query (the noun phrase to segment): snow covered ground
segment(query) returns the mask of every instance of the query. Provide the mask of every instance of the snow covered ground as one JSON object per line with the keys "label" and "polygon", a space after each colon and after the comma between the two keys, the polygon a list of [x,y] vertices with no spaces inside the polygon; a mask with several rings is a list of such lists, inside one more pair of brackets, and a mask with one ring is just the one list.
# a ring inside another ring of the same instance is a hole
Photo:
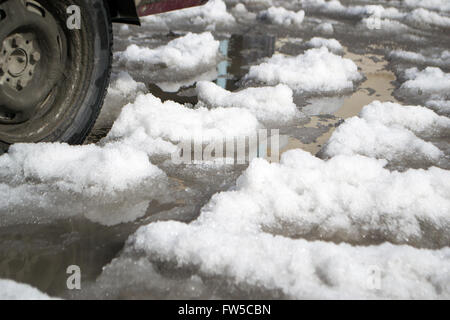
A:
{"label": "snow covered ground", "polygon": [[[325,0],[211,0],[206,6],[144,18],[142,27],[116,26],[113,76],[101,115],[85,146],[72,146],[58,143],[16,144],[0,160],[0,278],[13,280],[0,280],[0,299],[81,298],[290,298],[450,299],[450,40],[450,7],[447,0],[415,1]],[[185,164],[173,160],[181,155],[225,151],[231,142],[244,140],[245,147],[262,129],[278,130],[281,159],[273,159],[275,144],[259,139],[258,158],[248,163],[235,163],[236,152],[217,154],[212,162],[201,159]],[[83,275],[82,290],[74,292],[65,288],[68,265],[79,265]],[[182,146],[193,143],[193,149],[186,153]]]}

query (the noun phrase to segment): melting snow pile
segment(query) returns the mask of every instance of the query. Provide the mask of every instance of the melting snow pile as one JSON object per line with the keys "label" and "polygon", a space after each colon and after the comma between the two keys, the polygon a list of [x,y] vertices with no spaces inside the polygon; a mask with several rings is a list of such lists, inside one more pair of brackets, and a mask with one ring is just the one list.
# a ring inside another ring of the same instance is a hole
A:
{"label": "melting snow pile", "polygon": [[444,153],[431,143],[424,141],[421,137],[450,136],[450,119],[438,115],[429,109],[417,106],[403,106],[393,103],[382,103],[377,101],[365,107],[361,112],[359,117],[349,118],[340,126],[336,130],[322,151],[325,156],[332,157],[338,155],[353,155],[358,154],[388,160],[396,163],[409,162],[417,162],[436,163],[444,157]]}
{"label": "melting snow pile", "polygon": [[231,108],[239,108],[246,109],[256,116],[258,120],[265,122],[275,121],[278,122],[284,122],[292,120],[298,113],[297,107],[293,101],[293,93],[291,89],[285,85],[279,85],[274,87],[249,88],[238,92],[232,93],[222,88],[211,82],[198,82],[197,89],[199,100],[205,103],[209,106]]}
{"label": "melting snow pile", "polygon": [[[150,145],[154,148],[155,140],[169,144],[190,140],[201,141],[205,143],[223,141],[228,138],[241,137],[247,137],[256,133],[258,129],[262,127],[264,122],[285,122],[296,118],[300,115],[293,101],[293,91],[285,85],[279,85],[275,87],[249,88],[233,93],[223,89],[211,82],[198,82],[197,89],[200,103],[193,108],[171,101],[164,102],[150,94],[139,96],[135,102],[124,107],[105,141],[119,141],[124,144],[143,149],[145,145]],[[145,139],[150,139],[150,143],[145,143]],[[166,147],[170,152],[176,151]],[[159,150],[164,150],[163,144]]]}
{"label": "melting snow pile", "polygon": [[[410,170],[404,173],[390,171],[382,167],[386,162],[358,156],[338,156],[326,162],[300,150],[293,150],[284,154],[280,165],[257,158],[239,179],[235,190],[216,194],[202,210],[199,218],[190,224],[175,222],[157,222],[141,228],[128,241],[128,250],[143,250],[153,259],[172,262],[181,267],[195,268],[200,275],[232,278],[237,283],[268,290],[279,290],[290,298],[450,298],[450,249],[430,250],[387,244],[376,246],[353,246],[328,242],[312,242],[294,238],[312,235],[329,240],[365,243],[368,238],[388,240],[398,243],[418,243],[436,238],[448,244],[450,209],[450,172],[436,168],[426,170]],[[372,278],[375,269],[379,278]],[[432,235],[425,230],[433,230]]]}
{"label": "melting snow pile", "polygon": [[96,122],[96,127],[101,128],[109,127],[114,121],[120,113],[123,106],[135,100],[138,95],[147,91],[145,84],[141,82],[137,82],[126,72],[122,71],[117,74],[112,75],[111,83],[106,96],[105,101],[100,114]]}
{"label": "melting snow pile", "polygon": [[335,39],[329,39],[317,37],[313,37],[310,41],[306,42],[306,46],[310,48],[319,48],[324,47],[328,48],[331,52],[338,54],[342,54],[343,52],[343,48],[341,44]]}
{"label": "melting snow pile", "polygon": [[[144,214],[150,200],[156,198],[162,201],[167,179],[163,171],[151,163],[146,152],[121,143],[110,143],[103,146],[93,145],[75,146],[59,143],[41,143],[39,144],[16,144],[11,147],[8,153],[0,157],[0,179],[5,182],[0,184],[0,188],[5,198],[0,205],[0,218],[2,225],[60,218],[70,216],[83,215],[93,221],[108,225],[131,221]],[[15,215],[10,214],[13,207]],[[30,206],[35,209],[30,211]]]}
{"label": "melting snow pile", "polygon": [[[59,143],[17,144],[12,146],[9,153],[0,157],[0,179],[6,183],[0,184],[0,188],[7,199],[0,204],[1,218],[3,225],[21,217],[28,222],[30,218],[26,208],[31,206],[44,212],[33,212],[33,219],[56,218],[81,214],[94,221],[109,225],[130,221],[145,214],[149,201],[156,198],[160,201],[170,201],[170,193],[167,193],[168,183],[165,173],[151,162],[154,156],[166,158],[180,151],[177,143],[194,140],[199,143],[223,142],[230,138],[254,136],[264,121],[274,121],[278,123],[296,118],[299,114],[293,101],[293,91],[283,84],[276,87],[251,88],[235,93],[228,92],[211,83],[201,82],[198,89],[203,102],[192,108],[170,101],[164,102],[150,94],[140,94],[134,102],[124,106],[107,137],[96,145],[72,146]],[[110,93],[116,91],[130,94],[142,86],[130,78],[128,74],[121,74],[110,89]],[[25,211],[14,216],[7,214],[13,207],[16,212]],[[209,105],[212,109],[205,108],[205,103]]]}
{"label": "melting snow pile", "polygon": [[425,8],[438,10],[445,11],[450,11],[450,2],[447,0],[425,0],[427,1],[419,0],[405,0],[403,1],[407,6],[416,7],[423,7]]}
{"label": "melting snow pile", "polygon": [[207,69],[216,64],[219,52],[219,41],[216,41],[211,33],[207,32],[206,33],[198,34],[189,33],[184,36],[171,41],[167,45],[154,49],[140,47],[134,44],[129,46],[124,52],[120,52],[116,54],[119,63],[127,68],[145,71],[152,68],[162,66],[178,73],[192,73],[197,74],[206,68]]}
{"label": "melting snow pile", "polygon": [[146,136],[154,138],[160,138],[174,142],[178,142],[186,140],[194,140],[206,142],[210,142],[218,140],[223,140],[228,137],[247,136],[256,132],[260,125],[254,115],[247,110],[240,108],[216,108],[210,110],[204,107],[200,107],[192,109],[172,101],[161,102],[161,100],[150,94],[139,96],[135,102],[124,107],[121,114],[114,124],[107,139],[131,139],[141,132]]}
{"label": "melting snow pile", "polygon": [[353,18],[360,18],[368,27],[375,26],[392,30],[402,28],[402,22],[416,28],[421,27],[427,28],[440,27],[445,29],[450,27],[450,18],[428,10],[423,8],[419,8],[409,12],[403,12],[391,7],[386,8],[381,5],[349,6],[342,5],[340,1],[336,0],[329,1],[321,0],[305,0],[302,5],[309,10]]}
{"label": "melting snow pile", "polygon": [[37,289],[25,284],[18,283],[14,281],[10,280],[6,280],[0,279],[0,300],[49,300],[54,299],[41,292]]}
{"label": "melting snow pile", "polygon": [[10,178],[3,180],[15,183],[25,183],[29,181],[37,181],[54,185],[61,189],[78,193],[84,193],[94,196],[105,193],[119,192],[133,187],[140,183],[142,179],[153,178],[163,173],[149,162],[147,154],[122,145],[108,145],[101,147],[96,145],[74,146],[57,143],[39,144],[17,144],[12,146],[7,154],[0,157],[0,177]]}
{"label": "melting snow pile", "polygon": [[446,114],[450,113],[450,97],[449,93],[450,89],[450,74],[444,73],[440,68],[429,67],[421,71],[416,68],[407,69],[405,72],[406,81],[401,86],[398,91],[400,95],[412,96],[421,101],[427,106],[442,114]]}
{"label": "melting snow pile", "polygon": [[430,100],[426,103],[427,107],[428,107],[434,110],[435,112],[446,115],[450,115],[450,100]]}
{"label": "melting snow pile", "polygon": [[425,55],[421,53],[399,50],[397,50],[390,53],[390,58],[397,59],[409,62],[424,64],[429,65],[446,66],[450,66],[450,51],[446,50],[438,53],[439,54],[433,53],[429,55]]}
{"label": "melting snow pile", "polygon": [[287,27],[292,27],[290,26],[299,27],[302,23],[305,16],[305,12],[301,10],[297,12],[289,11],[282,7],[271,7],[267,10],[259,12],[258,18],[263,20],[267,20],[272,23],[275,24]]}
{"label": "melting snow pile", "polygon": [[417,94],[420,90],[420,95],[424,94],[430,96],[439,96],[447,94],[450,90],[450,74],[444,73],[440,68],[429,67],[421,71],[416,68],[407,69],[405,72],[405,76],[408,80],[404,83],[402,85],[400,89],[408,91]]}
{"label": "melting snow pile", "polygon": [[353,90],[353,83],[362,79],[361,75],[358,71],[357,65],[352,61],[331,53],[327,48],[323,47],[319,49],[313,49],[307,50],[304,54],[294,57],[277,54],[263,63],[259,65],[251,67],[246,77],[257,81],[272,85],[282,83],[287,85],[297,92],[318,93],[333,93]]}

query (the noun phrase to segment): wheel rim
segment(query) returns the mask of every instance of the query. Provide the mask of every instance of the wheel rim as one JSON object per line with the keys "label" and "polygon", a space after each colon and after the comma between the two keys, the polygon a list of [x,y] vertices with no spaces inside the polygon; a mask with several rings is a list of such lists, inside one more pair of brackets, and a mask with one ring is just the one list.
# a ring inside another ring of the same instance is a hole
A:
{"label": "wheel rim", "polygon": [[45,140],[55,140],[55,131],[63,131],[64,115],[75,107],[78,103],[76,99],[89,72],[88,68],[80,68],[79,65],[88,66],[89,62],[85,59],[86,43],[81,30],[66,30],[65,25],[65,12],[68,5],[72,4],[73,0],[7,0],[0,3],[0,141],[9,144],[20,142],[33,142]]}
{"label": "wheel rim", "polygon": [[0,38],[2,49],[0,56],[0,123],[7,124],[20,123],[32,119],[45,100],[61,79],[62,75],[61,71],[65,61],[63,52],[62,41],[65,37],[52,14],[43,7],[39,2],[15,0],[5,2],[0,8],[4,12],[2,22]]}

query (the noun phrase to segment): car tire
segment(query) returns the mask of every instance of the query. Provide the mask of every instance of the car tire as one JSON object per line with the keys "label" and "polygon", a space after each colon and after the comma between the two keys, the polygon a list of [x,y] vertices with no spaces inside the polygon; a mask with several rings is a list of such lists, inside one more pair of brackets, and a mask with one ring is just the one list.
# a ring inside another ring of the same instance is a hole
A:
{"label": "car tire", "polygon": [[72,144],[81,144],[90,132],[100,112],[109,83],[112,57],[112,26],[106,0],[0,0],[0,150],[7,150],[10,145],[16,143],[53,142],[57,141]]}

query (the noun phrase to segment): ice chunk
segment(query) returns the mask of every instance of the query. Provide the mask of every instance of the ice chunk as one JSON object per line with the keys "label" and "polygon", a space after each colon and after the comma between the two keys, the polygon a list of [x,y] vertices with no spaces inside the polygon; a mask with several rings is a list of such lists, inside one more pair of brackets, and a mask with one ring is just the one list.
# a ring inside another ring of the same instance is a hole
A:
{"label": "ice chunk", "polygon": [[331,52],[338,54],[344,53],[343,52],[343,48],[341,44],[335,39],[329,39],[317,37],[313,37],[310,41],[306,42],[306,45],[311,48],[317,48],[324,47],[328,48]]}
{"label": "ice chunk", "polygon": [[251,79],[272,85],[282,83],[287,85],[297,92],[324,93],[338,92],[346,90],[353,90],[353,83],[362,79],[357,66],[353,61],[341,57],[332,53],[326,48],[308,50],[303,54],[293,57],[277,54],[260,65],[252,66],[246,76],[247,79]]}
{"label": "ice chunk", "polygon": [[287,27],[292,27],[290,26],[299,27],[302,23],[305,16],[305,11],[301,10],[297,12],[287,10],[282,7],[271,7],[267,10],[259,12],[258,18],[263,20],[267,20],[274,24],[275,24]]}
{"label": "ice chunk", "polygon": [[265,122],[273,121],[276,122],[286,122],[298,116],[298,111],[293,101],[293,93],[291,89],[285,85],[279,85],[274,87],[249,88],[233,93],[228,91],[210,82],[198,82],[197,89],[199,100],[205,103],[209,106],[231,108],[240,108],[249,110],[258,120]]}
{"label": "ice chunk", "polygon": [[[128,241],[128,250],[144,250],[151,259],[172,262],[175,266],[192,268],[203,276],[225,278],[238,284],[254,286],[268,290],[277,290],[292,298],[450,298],[450,249],[432,250],[420,250],[412,247],[387,244],[376,246],[353,246],[320,241],[310,242],[297,237],[314,235],[318,237],[335,241],[352,240],[357,243],[366,243],[368,238],[420,245],[426,239],[432,239],[438,235],[444,243],[448,243],[450,204],[450,172],[436,168],[426,170],[410,170],[403,173],[383,169],[384,162],[359,156],[340,156],[327,161],[320,160],[301,150],[293,150],[284,154],[280,165],[260,159],[254,160],[238,182],[235,190],[216,194],[202,210],[199,218],[190,224],[174,222],[159,222],[142,227]],[[420,229],[423,221],[431,225],[430,232]],[[371,277],[376,270],[376,278]]]}
{"label": "ice chunk", "polygon": [[51,300],[55,299],[48,296],[37,289],[26,284],[18,283],[12,280],[8,280],[0,279],[0,300]]}

